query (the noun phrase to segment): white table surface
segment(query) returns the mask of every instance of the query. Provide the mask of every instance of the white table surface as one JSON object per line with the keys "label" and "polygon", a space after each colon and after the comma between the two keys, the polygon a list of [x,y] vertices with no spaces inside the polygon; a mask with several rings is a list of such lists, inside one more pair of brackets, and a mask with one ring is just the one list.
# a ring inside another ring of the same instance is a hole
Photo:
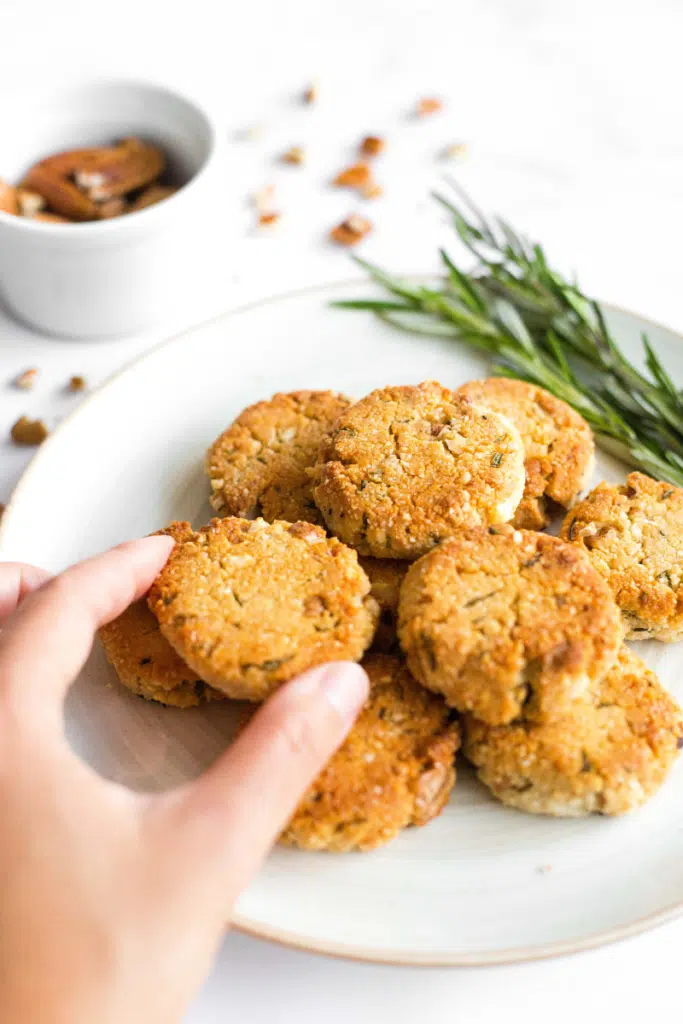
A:
{"label": "white table surface", "polygon": [[[362,253],[405,270],[430,270],[444,230],[424,197],[446,167],[435,156],[444,145],[463,140],[470,154],[456,172],[484,207],[497,210],[542,240],[561,266],[576,269],[587,291],[683,329],[678,240],[683,211],[683,137],[681,127],[683,5],[677,0],[407,0],[197,0],[181,5],[153,0],[122,0],[102,12],[89,0],[0,0],[0,114],[26,83],[49,85],[64,73],[140,75],[190,88],[218,106],[230,141],[224,193],[236,226],[219,251],[198,255],[198,278],[187,282],[187,310],[180,328],[257,297],[352,276],[345,254],[324,243],[326,229],[358,206],[350,195],[324,187],[331,174],[351,161],[355,140],[369,131],[386,136],[390,148],[381,165],[386,197],[366,207],[377,228]],[[457,1023],[631,1020],[679,1007],[683,921],[620,945],[577,957],[521,967],[480,970],[417,970],[349,964],[282,949],[236,934],[228,935],[212,974],[187,1016],[189,1024],[237,1021],[252,1024],[431,1021],[441,1017]],[[94,344],[45,340],[0,312],[0,501],[6,501],[31,454],[6,441],[10,424],[22,413],[40,415],[54,426],[80,399],[62,392],[69,375],[82,373],[93,386],[171,331],[166,327],[144,337]],[[247,196],[268,182],[276,182],[284,216],[281,227],[267,235],[255,233]],[[427,121],[413,122],[407,116],[417,97],[437,94],[446,100],[446,112]],[[4,384],[29,365],[42,371],[36,390],[23,394]],[[306,168],[282,168],[274,158],[292,143],[307,148]],[[320,82],[320,101],[310,110],[296,100],[311,78]],[[261,124],[259,140],[238,141],[240,129]]]}

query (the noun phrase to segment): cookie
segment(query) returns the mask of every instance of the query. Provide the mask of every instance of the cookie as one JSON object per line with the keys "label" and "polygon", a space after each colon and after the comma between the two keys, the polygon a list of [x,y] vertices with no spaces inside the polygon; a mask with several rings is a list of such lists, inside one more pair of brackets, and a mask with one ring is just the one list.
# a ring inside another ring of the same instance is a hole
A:
{"label": "cookie", "polygon": [[[206,685],[184,662],[161,634],[158,622],[149,609],[144,598],[130,605],[117,619],[99,629],[99,637],[108,660],[124,686],[139,696],[170,706],[185,708],[197,705],[203,701],[221,699],[223,695]],[[170,536],[178,543],[191,537],[194,532],[188,522],[177,521],[154,534]]]}
{"label": "cookie", "polygon": [[371,650],[386,653],[395,653],[398,649],[397,622],[400,588],[408,568],[407,562],[397,560],[360,557],[359,563],[369,579],[371,588],[370,592],[377,602],[380,610],[379,621]]}
{"label": "cookie", "polygon": [[478,776],[503,803],[527,812],[559,816],[577,816],[595,813],[618,816],[645,803],[663,783],[683,743],[683,717],[674,699],[664,690],[654,673],[624,646],[616,664],[598,685],[591,698],[583,701],[568,715],[546,724],[521,722],[495,728],[467,716],[465,722],[465,754],[477,768]]}
{"label": "cookie", "polygon": [[505,724],[520,716],[542,720],[558,716],[600,680],[616,660],[623,634],[620,614],[607,584],[580,549],[548,535],[506,527],[474,528],[448,540],[411,566],[401,589],[399,612],[399,638],[412,672],[425,686],[444,695],[448,703],[493,725]]}
{"label": "cookie", "polygon": [[540,530],[546,527],[553,518],[555,507],[570,508],[579,494],[588,485],[595,463],[595,447],[592,432],[586,421],[566,403],[539,387],[519,380],[504,378],[490,378],[467,383],[457,390],[456,394],[467,396],[478,404],[482,404],[509,418],[518,430],[524,447],[526,480],[523,498],[511,522],[515,527]]}
{"label": "cookie", "polygon": [[216,519],[175,547],[147,598],[164,634],[174,648],[202,679],[233,698],[262,701],[284,682],[310,667],[332,660],[359,660],[372,641],[379,613],[368,579],[358,564],[356,553],[312,524],[230,518]]}
{"label": "cookie", "polygon": [[504,522],[512,517],[524,490],[523,446],[518,432],[508,419],[477,405],[432,381],[415,386],[391,387],[372,392],[340,417],[316,467],[315,500],[331,532],[366,556],[413,560],[464,526]]}
{"label": "cookie", "polygon": [[679,640],[683,635],[683,490],[636,472],[629,475],[625,485],[617,486],[602,483],[565,518],[560,536],[584,549],[595,567],[608,582],[624,617],[628,639],[653,638],[668,642]]}
{"label": "cookie", "polygon": [[419,686],[399,659],[384,655],[370,655],[363,663],[370,680],[370,695],[347,739],[309,789],[281,837],[281,842],[304,849],[342,852],[373,849],[390,841],[405,827],[424,825],[442,811],[455,784],[455,754],[460,742],[460,727],[453,721],[444,702]]}
{"label": "cookie", "polygon": [[220,435],[207,452],[206,469],[212,488],[211,504],[220,515],[252,518],[260,516],[270,522],[278,519],[291,522],[308,521],[321,524],[322,519],[313,499],[309,469],[316,463],[321,445],[337,419],[351,404],[351,400],[333,391],[299,391],[277,395],[249,407]]}
{"label": "cookie", "polygon": [[181,658],[162,635],[155,617],[143,599],[134,603],[114,621],[100,629],[99,636],[108,660],[115,670],[123,686],[140,696],[173,707],[188,708],[210,700],[223,699],[223,695],[205,684]]}

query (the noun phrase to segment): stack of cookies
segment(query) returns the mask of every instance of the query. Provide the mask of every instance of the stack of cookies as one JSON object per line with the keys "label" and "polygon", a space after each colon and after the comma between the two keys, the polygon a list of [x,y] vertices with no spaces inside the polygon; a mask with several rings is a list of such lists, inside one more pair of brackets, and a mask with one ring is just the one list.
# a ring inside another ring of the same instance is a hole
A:
{"label": "stack of cookies", "polygon": [[263,701],[279,686],[309,667],[333,660],[360,660],[371,678],[370,698],[344,745],[309,789],[281,840],[308,850],[369,850],[388,841],[409,825],[423,825],[442,810],[455,784],[455,757],[463,735],[465,754],[496,798],[521,810],[555,815],[618,814],[642,804],[661,784],[677,754],[683,729],[681,712],[650,670],[624,644],[624,635],[675,640],[683,631],[683,491],[633,473],[623,488],[601,486],[568,513],[560,539],[542,532],[562,510],[571,509],[593,470],[594,446],[590,428],[576,412],[538,387],[502,378],[469,383],[455,392],[435,383],[379,389],[357,402],[333,392],[282,393],[246,409],[208,449],[206,464],[217,518],[198,531],[180,522],[166,528],[177,544],[149,594],[101,632],[104,647],[123,684],[143,697],[181,708],[216,699]]}

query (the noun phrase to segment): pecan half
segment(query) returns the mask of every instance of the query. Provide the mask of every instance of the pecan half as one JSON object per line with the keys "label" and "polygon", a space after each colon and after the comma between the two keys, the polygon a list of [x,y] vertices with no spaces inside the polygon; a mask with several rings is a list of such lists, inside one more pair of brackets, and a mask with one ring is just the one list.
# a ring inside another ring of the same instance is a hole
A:
{"label": "pecan half", "polygon": [[56,213],[73,220],[82,221],[98,219],[102,216],[101,204],[146,186],[159,177],[165,166],[165,158],[159,149],[138,139],[129,138],[114,146],[66,151],[44,159],[31,167],[21,186],[42,195],[49,206]]}

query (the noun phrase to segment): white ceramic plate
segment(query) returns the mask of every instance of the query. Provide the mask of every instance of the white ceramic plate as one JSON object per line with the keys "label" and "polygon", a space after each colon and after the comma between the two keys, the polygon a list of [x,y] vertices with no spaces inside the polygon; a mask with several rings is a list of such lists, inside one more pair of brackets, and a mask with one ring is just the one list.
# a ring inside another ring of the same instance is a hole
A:
{"label": "white ceramic plate", "polygon": [[[236,925],[256,934],[312,950],[377,961],[420,964],[487,964],[536,958],[582,949],[643,930],[678,914],[683,906],[683,768],[681,764],[661,791],[643,810],[622,819],[555,820],[527,815],[497,805],[463,766],[451,803],[441,817],[423,829],[409,830],[387,847],[371,854],[335,856],[277,849],[239,904]],[[366,315],[330,310],[328,300],[368,293],[367,286],[358,283],[296,294],[237,311],[173,340],[140,359],[87,401],[42,447],[21,482],[2,522],[0,556],[31,561],[54,571],[126,538],[145,534],[176,518],[205,522],[210,515],[201,458],[208,443],[246,405],[277,390],[332,387],[359,396],[378,386],[435,378],[450,386],[485,373],[486,366],[457,344],[397,333]],[[234,723],[230,707],[217,705],[186,711],[161,708],[130,695],[117,684],[99,649],[71,691],[67,707],[67,732],[76,749],[101,772],[135,788],[166,788],[197,774],[223,748]],[[683,386],[683,339],[669,331],[614,310],[608,317],[621,343],[635,354],[644,328]],[[639,647],[667,685],[683,698],[683,648],[649,643]],[[622,479],[624,469],[604,457],[595,476]]]}

